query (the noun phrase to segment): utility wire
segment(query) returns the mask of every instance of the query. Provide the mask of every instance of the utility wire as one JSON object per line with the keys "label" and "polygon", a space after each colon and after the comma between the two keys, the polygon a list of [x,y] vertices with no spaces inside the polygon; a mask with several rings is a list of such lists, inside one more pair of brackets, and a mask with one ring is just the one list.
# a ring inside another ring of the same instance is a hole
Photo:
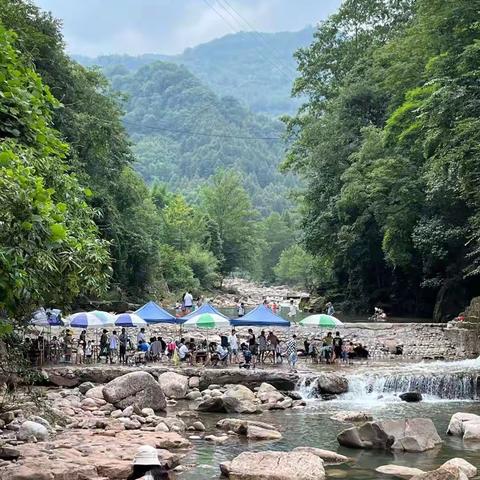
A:
{"label": "utility wire", "polygon": [[262,33],[251,23],[236,9],[230,4],[228,0],[217,0],[217,3],[222,6],[223,9],[233,18],[234,18],[232,14],[223,4],[225,4],[236,16],[242,20],[245,25],[250,29],[251,33],[261,40],[264,45],[271,51],[275,53],[279,56],[274,58],[277,62],[280,61],[282,68],[284,67],[296,76],[297,72],[294,68],[283,61],[282,57],[282,53],[273,46],[270,42],[266,40],[266,36]]}

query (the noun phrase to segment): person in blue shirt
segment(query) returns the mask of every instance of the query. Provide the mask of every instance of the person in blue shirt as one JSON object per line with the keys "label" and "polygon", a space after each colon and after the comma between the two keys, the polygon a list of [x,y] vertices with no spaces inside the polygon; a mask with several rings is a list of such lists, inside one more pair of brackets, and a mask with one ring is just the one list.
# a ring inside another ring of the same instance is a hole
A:
{"label": "person in blue shirt", "polygon": [[138,345],[138,350],[144,352],[148,352],[150,347],[150,346],[146,341],[140,340],[140,341]]}

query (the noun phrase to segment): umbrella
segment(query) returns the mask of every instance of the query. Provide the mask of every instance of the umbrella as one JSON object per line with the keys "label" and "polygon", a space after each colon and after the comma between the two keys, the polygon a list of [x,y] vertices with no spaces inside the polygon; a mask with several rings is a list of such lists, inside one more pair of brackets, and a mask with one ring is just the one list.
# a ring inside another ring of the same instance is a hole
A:
{"label": "umbrella", "polygon": [[114,321],[114,316],[108,312],[98,311],[92,311],[90,312],[80,312],[73,314],[68,317],[70,327],[75,328],[80,328],[84,329],[91,328],[102,328],[113,325]]}
{"label": "umbrella", "polygon": [[200,328],[207,329],[229,327],[230,325],[230,320],[226,316],[222,314],[209,304],[204,304],[199,309],[184,317],[180,320],[184,321],[183,325],[187,328]]}
{"label": "umbrella", "polygon": [[149,301],[149,302],[135,311],[136,314],[148,323],[180,323],[178,319],[176,318],[153,301]]}
{"label": "umbrella", "polygon": [[147,324],[147,322],[135,313],[123,313],[116,316],[115,326],[122,327],[145,327]]}
{"label": "umbrella", "polygon": [[343,326],[343,322],[334,317],[330,315],[324,314],[315,314],[307,317],[300,321],[300,325],[309,327],[330,328],[340,327]]}

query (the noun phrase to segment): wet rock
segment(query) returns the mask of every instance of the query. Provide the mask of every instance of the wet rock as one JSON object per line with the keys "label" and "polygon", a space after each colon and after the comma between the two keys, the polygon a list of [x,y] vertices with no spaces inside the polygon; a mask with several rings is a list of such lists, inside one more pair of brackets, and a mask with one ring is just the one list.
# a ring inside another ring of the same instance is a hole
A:
{"label": "wet rock", "polygon": [[192,423],[192,427],[197,431],[205,431],[206,429],[203,423],[199,421],[196,421]]}
{"label": "wet rock", "polygon": [[218,444],[225,443],[227,440],[228,442],[228,436],[224,435],[220,436],[210,435],[208,435],[203,438],[207,441],[215,443],[220,443]]}
{"label": "wet rock", "polygon": [[285,399],[284,395],[279,392],[275,387],[268,383],[264,382],[260,386],[257,392],[257,398],[263,403],[276,403]]}
{"label": "wet rock", "polygon": [[168,398],[179,399],[185,398],[188,391],[188,377],[178,374],[174,372],[166,372],[159,375],[158,381],[164,393]]}
{"label": "wet rock", "polygon": [[371,448],[397,450],[409,452],[421,452],[432,449],[442,443],[433,423],[430,419],[422,418],[412,418],[414,419],[394,420],[390,420],[379,422],[367,422],[360,426],[347,429],[340,433],[337,437],[338,442],[342,445],[354,448],[362,448],[373,449]]}
{"label": "wet rock", "polygon": [[233,480],[322,480],[326,478],[323,463],[320,457],[307,452],[287,452],[266,451],[262,452],[244,452],[237,456],[230,462],[223,463],[220,468],[223,473]]}
{"label": "wet rock", "polygon": [[225,418],[217,421],[216,427],[225,431],[232,431],[237,434],[242,435],[246,435],[249,426],[255,426],[264,429],[276,430],[276,428],[270,424],[264,422],[237,418]]}
{"label": "wet rock", "polygon": [[342,411],[338,412],[330,418],[337,421],[354,423],[359,422],[364,422],[373,420],[372,414],[366,412],[358,411]]}
{"label": "wet rock", "polygon": [[282,438],[282,434],[276,430],[260,428],[260,427],[252,425],[247,426],[246,438],[253,440],[277,440]]}
{"label": "wet rock", "polygon": [[459,412],[452,416],[447,429],[447,434],[460,437],[466,440],[480,440],[480,416],[473,414],[469,413]]}
{"label": "wet rock", "polygon": [[227,413],[227,411],[223,399],[220,397],[212,397],[204,400],[197,405],[197,410],[203,412]]}
{"label": "wet rock", "polygon": [[95,385],[91,382],[82,382],[78,387],[78,391],[79,389],[80,393],[85,394],[91,389],[95,387]]}
{"label": "wet rock", "polygon": [[47,428],[43,425],[39,423],[30,421],[26,421],[21,424],[16,436],[18,440],[27,441],[34,438],[38,441],[42,441],[48,439],[48,432]]}
{"label": "wet rock", "polygon": [[131,405],[135,405],[139,408],[151,408],[155,411],[166,410],[166,399],[161,387],[155,380],[153,376],[146,372],[139,371],[137,372],[132,372],[116,378],[103,387],[103,396],[108,402],[113,404],[118,408],[125,408]]}
{"label": "wet rock", "polygon": [[345,377],[335,373],[321,373],[317,375],[308,377],[304,380],[306,386],[311,386],[318,397],[325,395],[335,395],[345,393],[348,391],[348,381]]}
{"label": "wet rock", "polygon": [[416,468],[408,467],[397,465],[391,465],[387,465],[381,466],[376,468],[376,472],[380,473],[384,475],[391,475],[397,477],[409,479],[415,475],[419,475],[425,472]]}
{"label": "wet rock", "polygon": [[324,461],[325,465],[336,465],[350,462],[351,460],[350,458],[332,451],[322,449],[313,447],[298,447],[293,450],[295,452],[304,452],[311,453],[319,457]]}
{"label": "wet rock", "polygon": [[476,477],[477,473],[477,467],[474,466],[467,461],[461,458],[453,458],[443,464],[440,468],[447,469],[453,468],[457,468],[463,472],[468,478],[472,478]]}
{"label": "wet rock", "polygon": [[400,394],[399,397],[402,401],[409,402],[419,402],[423,400],[422,394],[418,392],[405,392],[407,393]]}

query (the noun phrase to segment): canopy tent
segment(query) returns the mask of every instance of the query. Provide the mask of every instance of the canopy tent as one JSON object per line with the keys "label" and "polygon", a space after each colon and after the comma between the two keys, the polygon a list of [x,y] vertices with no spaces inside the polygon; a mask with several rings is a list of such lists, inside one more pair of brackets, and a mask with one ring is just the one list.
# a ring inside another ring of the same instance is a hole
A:
{"label": "canopy tent", "polygon": [[229,327],[230,325],[230,319],[221,313],[209,304],[204,304],[197,310],[181,318],[182,326],[186,328],[216,328]]}
{"label": "canopy tent", "polygon": [[330,315],[324,314],[316,314],[308,316],[299,322],[301,326],[309,327],[328,328],[334,328],[343,326],[343,322],[334,317]]}
{"label": "canopy tent", "polygon": [[152,301],[150,301],[135,311],[137,315],[148,323],[168,323],[172,324],[181,323],[176,317],[172,315],[157,304]]}
{"label": "canopy tent", "polygon": [[290,327],[290,322],[275,314],[265,305],[261,304],[241,318],[234,319],[231,321],[232,325],[237,327],[244,326],[248,326],[265,327],[269,326],[286,327]]}

